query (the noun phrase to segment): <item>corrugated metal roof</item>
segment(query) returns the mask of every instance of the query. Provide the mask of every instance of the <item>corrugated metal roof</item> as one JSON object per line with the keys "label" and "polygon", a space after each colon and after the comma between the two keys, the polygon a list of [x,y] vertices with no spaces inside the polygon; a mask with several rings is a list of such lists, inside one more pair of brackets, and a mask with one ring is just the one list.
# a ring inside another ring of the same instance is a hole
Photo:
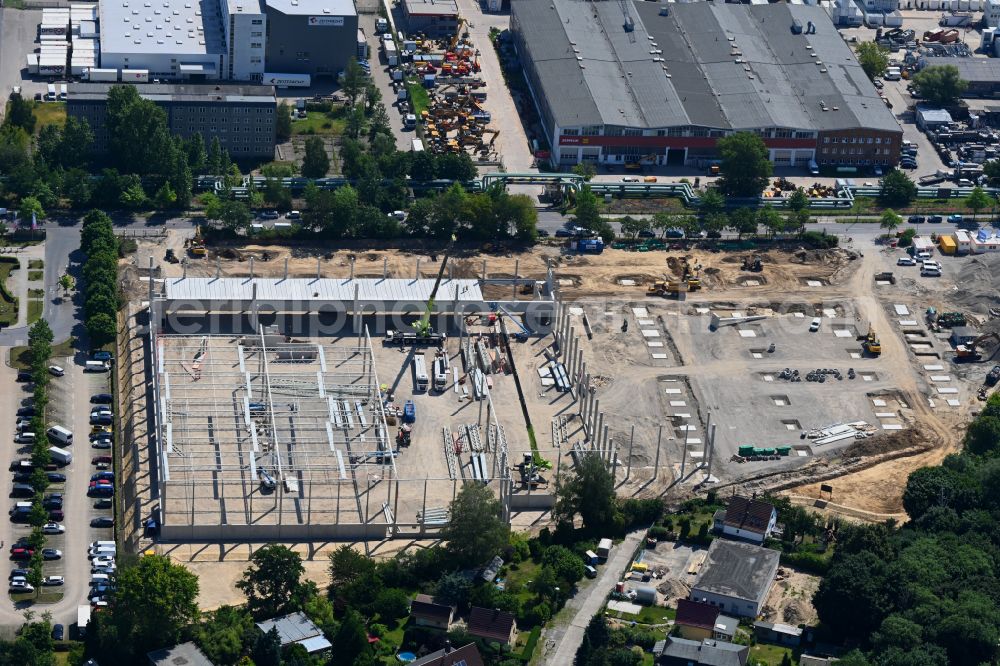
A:
{"label": "corrugated metal roof", "polygon": [[[202,301],[249,301],[253,299],[256,284],[256,299],[263,301],[353,301],[356,287],[359,300],[367,302],[423,302],[429,300],[435,280],[431,279],[325,278],[321,279],[303,278],[182,278],[166,278],[164,285],[164,293],[167,300]],[[477,279],[444,279],[436,295],[439,302],[453,302],[456,297],[463,302],[483,302],[483,295]]]}
{"label": "corrugated metal roof", "polygon": [[[722,129],[783,128],[807,130],[867,128],[899,132],[899,126],[822,8],[782,4],[754,6],[703,2],[666,4],[628,0],[623,3],[576,0],[512,0],[513,24],[522,34],[529,58],[542,83],[542,92],[559,126],[604,125],[653,128],[690,125]],[[798,21],[804,29],[811,20],[817,28],[816,34],[793,34],[792,21]],[[623,5],[635,28],[627,33]]]}

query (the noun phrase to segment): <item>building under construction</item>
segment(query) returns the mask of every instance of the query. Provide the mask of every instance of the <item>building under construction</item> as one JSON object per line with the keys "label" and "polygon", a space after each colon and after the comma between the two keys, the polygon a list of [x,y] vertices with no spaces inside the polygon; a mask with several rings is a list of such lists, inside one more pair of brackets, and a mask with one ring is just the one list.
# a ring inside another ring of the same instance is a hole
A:
{"label": "building under construction", "polygon": [[[504,430],[478,363],[497,363],[466,324],[500,311],[542,333],[551,325],[555,307],[549,280],[444,279],[433,300],[434,279],[268,278],[169,278],[151,298],[149,349],[151,356],[155,451],[154,494],[158,500],[162,539],[180,541],[255,540],[381,539],[395,534],[418,535],[447,524],[447,504],[464,482],[483,482],[493,487],[509,516],[514,483]],[[466,392],[479,407],[447,423],[423,416],[420,449],[409,449],[413,400],[396,400],[395,393],[407,386],[416,358],[433,357],[433,371],[454,376],[454,393]],[[437,334],[402,345],[392,329],[414,330],[406,324],[429,308]],[[449,363],[462,363],[470,381],[461,386]],[[457,339],[461,352],[450,360],[445,343]],[[387,336],[377,352],[371,334]]]}

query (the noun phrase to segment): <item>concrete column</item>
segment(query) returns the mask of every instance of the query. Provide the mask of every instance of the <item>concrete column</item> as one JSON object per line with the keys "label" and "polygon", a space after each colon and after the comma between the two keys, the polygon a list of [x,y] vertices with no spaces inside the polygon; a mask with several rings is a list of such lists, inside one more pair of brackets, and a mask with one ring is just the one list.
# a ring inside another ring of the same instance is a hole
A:
{"label": "concrete column", "polygon": [[635,426],[634,423],[631,427],[630,439],[629,444],[628,455],[628,459],[626,463],[626,479],[630,479],[633,449],[634,445]]}
{"label": "concrete column", "polygon": [[602,438],[607,433],[604,429],[604,413],[598,410],[597,413],[595,432],[599,446],[603,453],[605,458],[607,458],[607,441]]}
{"label": "concrete column", "polygon": [[663,427],[661,424],[658,428],[656,451],[654,463],[654,468],[653,477],[654,481],[658,476],[659,463],[660,457],[661,443],[662,437]]}
{"label": "concrete column", "polygon": [[[355,259],[351,257],[350,264],[350,280],[354,281],[353,280],[354,278],[355,266]],[[286,260],[286,266],[287,264],[287,258]]]}
{"label": "concrete column", "polygon": [[711,427],[711,412],[709,412],[707,416],[706,425],[705,431],[703,435],[704,436],[703,447],[703,460],[707,463],[710,452],[710,440],[708,435]]}
{"label": "concrete column", "polygon": [[354,318],[355,332],[360,335],[361,329],[361,317],[359,311],[358,298],[359,300],[359,284],[354,284],[354,292],[352,309],[352,313]]}
{"label": "concrete column", "polygon": [[420,278],[420,259],[419,255],[416,259],[416,265],[415,269],[414,280],[416,280]]}
{"label": "concrete column", "polygon": [[707,463],[706,476],[706,480],[711,479],[711,473],[714,454],[714,443],[716,432],[716,427],[714,423],[711,428],[710,442],[711,442],[710,450]]}
{"label": "concrete column", "polygon": [[487,274],[487,262],[485,258],[482,262],[482,269],[481,278],[482,280],[486,280]]}
{"label": "concrete column", "polygon": [[575,358],[574,365],[574,373],[576,376],[578,382],[579,373],[583,363],[583,352],[578,347],[578,345],[574,345]]}
{"label": "concrete column", "polygon": [[604,437],[609,457],[609,461],[612,466],[612,472],[613,484],[616,483],[617,479],[618,459],[616,454],[614,445],[609,442],[608,435],[608,426],[604,426]]}
{"label": "concrete column", "polygon": [[287,280],[288,278],[288,274],[289,258],[287,257],[285,258],[284,267],[284,279]]}
{"label": "concrete column", "polygon": [[254,277],[254,257],[251,255],[249,258],[249,265],[250,279],[252,280]]}
{"label": "concrete column", "polygon": [[383,262],[383,280],[387,279],[387,257],[384,257]]}
{"label": "concrete column", "polygon": [[687,434],[685,434],[684,441],[682,445],[682,458],[680,472],[680,481],[683,483],[686,464],[687,452]]}

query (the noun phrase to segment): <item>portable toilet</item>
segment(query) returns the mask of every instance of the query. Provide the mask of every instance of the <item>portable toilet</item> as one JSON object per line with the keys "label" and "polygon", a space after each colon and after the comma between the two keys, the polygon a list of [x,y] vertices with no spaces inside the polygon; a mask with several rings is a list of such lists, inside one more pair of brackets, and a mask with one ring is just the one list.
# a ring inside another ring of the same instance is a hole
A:
{"label": "portable toilet", "polygon": [[404,403],[403,414],[403,419],[404,423],[415,423],[415,406],[412,400],[408,400]]}

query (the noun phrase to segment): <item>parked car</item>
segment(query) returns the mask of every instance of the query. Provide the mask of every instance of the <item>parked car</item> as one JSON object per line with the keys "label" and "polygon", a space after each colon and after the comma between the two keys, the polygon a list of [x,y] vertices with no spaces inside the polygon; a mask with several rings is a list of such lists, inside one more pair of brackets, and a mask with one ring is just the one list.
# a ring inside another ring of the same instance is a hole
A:
{"label": "parked car", "polygon": [[561,238],[570,237],[572,233],[566,229],[561,228],[555,231],[555,236]]}
{"label": "parked car", "polygon": [[90,522],[90,526],[97,528],[109,528],[114,526],[114,521],[112,517],[106,516],[100,516],[93,518]]}
{"label": "parked car", "polygon": [[913,258],[909,257],[900,257],[897,261],[897,266],[915,266],[916,262]]}
{"label": "parked car", "polygon": [[113,401],[113,395],[106,393],[100,393],[91,396],[90,401],[93,404],[111,404]]}
{"label": "parked car", "polygon": [[100,557],[94,558],[91,562],[92,570],[99,568],[106,568],[110,566],[115,566],[114,558],[108,557]]}
{"label": "parked car", "polygon": [[622,178],[622,182],[631,183],[635,183],[639,182],[639,178],[635,176],[626,176]]}
{"label": "parked car", "polygon": [[91,356],[93,360],[108,362],[112,361],[112,355],[109,351],[103,350],[98,350],[92,352]]}
{"label": "parked car", "polygon": [[961,224],[963,221],[963,216],[959,214],[953,214],[948,216],[947,221],[953,224]]}
{"label": "parked car", "polygon": [[60,366],[56,365],[50,365],[48,368],[48,372],[52,375],[58,377],[62,377],[65,373],[64,369]]}
{"label": "parked car", "polygon": [[638,237],[643,238],[655,238],[655,233],[650,230],[640,230],[638,233]]}
{"label": "parked car", "polygon": [[42,555],[44,560],[57,560],[62,558],[62,553],[60,550],[51,548],[46,548],[42,550]]}
{"label": "parked car", "polygon": [[46,586],[60,586],[64,585],[65,581],[64,577],[60,575],[52,575],[44,578],[42,584]]}
{"label": "parked car", "polygon": [[90,424],[93,426],[108,426],[112,425],[113,421],[113,416],[109,413],[102,413],[95,415],[91,415],[90,420]]}
{"label": "parked car", "polygon": [[14,580],[9,583],[9,589],[11,593],[25,593],[34,591],[34,587],[25,581]]}
{"label": "parked car", "polygon": [[16,483],[30,483],[33,475],[32,472],[22,471],[13,474],[13,481]]}
{"label": "parked car", "polygon": [[924,223],[926,219],[924,216],[916,215],[911,215],[908,219],[908,223],[915,224]]}
{"label": "parked car", "polygon": [[65,628],[63,624],[54,624],[52,631],[52,636],[53,640],[60,641],[64,640],[65,634]]}
{"label": "parked car", "polygon": [[59,509],[51,509],[48,514],[48,519],[51,521],[60,521],[64,520],[64,514],[63,510]]}
{"label": "parked car", "polygon": [[97,497],[104,497],[109,498],[114,496],[114,488],[110,485],[96,485],[90,487],[88,490],[88,497],[96,498]]}
{"label": "parked car", "polygon": [[928,217],[928,223],[939,223],[943,222],[943,217],[939,215],[933,215]]}
{"label": "parked car", "polygon": [[112,459],[110,456],[106,456],[100,455],[102,456],[96,456],[92,458],[92,464],[96,465],[99,464],[108,464],[112,463]]}
{"label": "parked car", "polygon": [[67,481],[67,477],[65,474],[57,472],[47,472],[46,475],[47,479],[52,483],[64,483]]}
{"label": "parked car", "polygon": [[22,407],[17,410],[16,416],[21,417],[34,417],[36,412],[35,408],[31,406]]}
{"label": "parked car", "polygon": [[30,560],[34,553],[34,551],[30,549],[26,548],[16,548],[11,551],[10,559],[16,561],[25,561]]}
{"label": "parked car", "polygon": [[109,471],[101,472],[95,474],[91,476],[91,481],[106,481],[110,483],[114,483],[114,473]]}
{"label": "parked car", "polygon": [[540,237],[548,237],[551,235],[550,234],[547,230],[543,229],[537,229],[537,236]]}
{"label": "parked car", "polygon": [[821,318],[814,318],[811,323],[809,329],[810,332],[818,332],[821,326]]}
{"label": "parked car", "polygon": [[112,440],[109,438],[103,438],[101,439],[97,439],[92,441],[92,448],[102,450],[112,449]]}
{"label": "parked car", "polygon": [[111,508],[113,503],[111,499],[105,499],[99,499],[94,502],[94,509],[107,509]]}
{"label": "parked car", "polygon": [[61,534],[65,533],[65,528],[63,525],[56,523],[46,523],[41,527],[43,534]]}

